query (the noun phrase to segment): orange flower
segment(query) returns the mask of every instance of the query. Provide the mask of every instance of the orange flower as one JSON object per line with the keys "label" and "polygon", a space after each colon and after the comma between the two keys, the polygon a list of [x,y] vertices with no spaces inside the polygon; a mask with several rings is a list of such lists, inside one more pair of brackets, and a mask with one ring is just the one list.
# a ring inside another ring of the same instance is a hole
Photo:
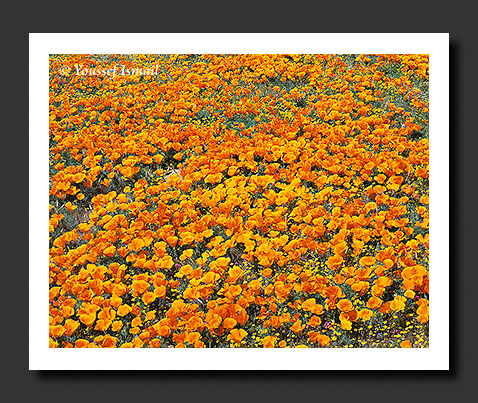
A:
{"label": "orange flower", "polygon": [[78,348],[87,348],[89,343],[87,340],[83,339],[77,339],[75,342],[75,347]]}
{"label": "orange flower", "polygon": [[405,297],[412,299],[415,297],[415,292],[412,290],[406,290],[404,294]]}
{"label": "orange flower", "polygon": [[379,308],[382,304],[383,302],[380,298],[373,296],[367,302],[367,307],[371,309],[375,309]]}
{"label": "orange flower", "polygon": [[241,343],[245,336],[246,338],[247,332],[243,329],[232,329],[229,335],[228,334],[228,339],[233,342],[237,343]]}
{"label": "orange flower", "polygon": [[389,286],[393,284],[393,282],[389,277],[383,276],[381,277],[379,277],[376,281],[375,279],[375,284],[379,287],[384,288]]}
{"label": "orange flower", "polygon": [[143,239],[139,238],[135,238],[129,245],[129,249],[136,252],[140,251],[145,245]]}
{"label": "orange flower", "polygon": [[334,277],[334,279],[335,283],[339,284],[343,284],[346,279],[345,277],[340,274],[336,274]]}
{"label": "orange flower", "polygon": [[188,232],[181,234],[182,242],[185,244],[192,244],[190,243],[194,242],[195,238],[193,234],[189,232]]}
{"label": "orange flower", "polygon": [[199,290],[195,287],[187,287],[183,293],[183,297],[186,299],[190,299],[190,300],[199,298],[200,297]]}
{"label": "orange flower", "polygon": [[272,274],[272,270],[269,268],[267,268],[262,271],[262,275],[267,278],[271,278],[270,277]]}
{"label": "orange flower", "polygon": [[393,260],[389,259],[385,259],[383,262],[386,268],[388,269],[392,268],[394,264]]}
{"label": "orange flower", "polygon": [[180,257],[181,262],[182,261],[187,259],[193,255],[193,251],[192,249],[188,249],[184,251],[183,252]]}
{"label": "orange flower", "polygon": [[138,335],[141,331],[139,327],[132,327],[129,332],[129,333],[134,335]]}
{"label": "orange flower", "polygon": [[335,271],[336,271],[339,269],[343,262],[343,258],[341,256],[337,255],[333,255],[333,256],[329,258],[326,262],[327,266],[331,269]]}
{"label": "orange flower", "polygon": [[429,316],[427,315],[419,315],[418,318],[417,318],[420,323],[424,324],[428,322],[429,318]]}
{"label": "orange flower", "polygon": [[113,332],[117,332],[118,331],[122,328],[123,324],[121,321],[117,320],[112,323],[111,328]]}
{"label": "orange flower", "polygon": [[117,313],[120,316],[125,316],[129,314],[132,310],[132,308],[128,305],[124,304],[126,305],[122,305],[118,308]]}
{"label": "orange flower", "polygon": [[327,346],[329,344],[330,340],[330,338],[326,335],[319,335],[317,339],[317,342],[323,347]]}
{"label": "orange flower", "polygon": [[174,236],[168,236],[165,240],[171,247],[175,247],[179,239],[178,237]]}
{"label": "orange flower", "polygon": [[62,336],[65,332],[66,329],[62,326],[60,325],[56,325],[58,326],[50,326],[50,336],[57,337],[58,337]]}
{"label": "orange flower", "polygon": [[171,333],[171,331],[170,327],[166,325],[161,325],[158,330],[158,334],[164,337],[169,337]]}
{"label": "orange flower", "polygon": [[368,309],[364,309],[360,311],[359,310],[358,317],[361,319],[365,321],[370,319],[372,317],[373,313],[373,312]]}
{"label": "orange flower", "polygon": [[401,347],[404,348],[411,348],[411,344],[409,340],[404,340],[406,341],[402,341],[400,344]]}
{"label": "orange flower", "polygon": [[77,328],[78,328],[80,324],[76,321],[71,319],[67,319],[65,322],[64,329],[65,327],[65,334],[68,336],[72,335]]}
{"label": "orange flower", "polygon": [[300,320],[297,320],[290,328],[293,332],[297,333],[301,333],[305,326],[306,325],[302,325]]}
{"label": "orange flower", "polygon": [[[206,316],[206,320],[207,326],[211,329],[215,329],[219,327],[221,323],[222,319],[220,315],[209,312],[208,313]],[[233,328],[235,326],[234,324]]]}
{"label": "orange flower", "polygon": [[228,329],[232,329],[236,326],[237,322],[235,319],[231,318],[225,318],[223,322],[223,326]]}
{"label": "orange flower", "polygon": [[107,323],[104,319],[100,319],[96,322],[95,329],[96,330],[97,330],[105,332],[108,328],[111,322]]}
{"label": "orange flower", "polygon": [[429,309],[427,305],[422,305],[417,309],[417,313],[420,315],[428,315],[429,313]]}
{"label": "orange flower", "polygon": [[391,306],[390,308],[391,302],[386,302],[380,306],[379,311],[381,313],[387,313],[391,312]]}
{"label": "orange flower", "polygon": [[87,313],[80,315],[79,320],[87,326],[89,327],[95,322],[96,318],[96,313],[94,312],[87,314]]}
{"label": "orange flower", "polygon": [[78,207],[74,205],[70,202],[68,202],[65,204],[65,208],[70,211],[72,211],[76,209]]}
{"label": "orange flower", "polygon": [[378,297],[382,296],[385,291],[385,288],[383,287],[377,286],[379,285],[375,285],[372,287],[372,291],[371,291],[373,296]]}
{"label": "orange flower", "polygon": [[229,258],[219,257],[216,261],[216,262],[219,267],[226,268],[229,264],[231,259]]}
{"label": "orange flower", "polygon": [[302,308],[303,309],[307,311],[312,311],[316,305],[316,299],[314,298],[310,298],[303,302],[301,306]]}
{"label": "orange flower", "polygon": [[371,161],[369,162],[368,163],[364,165],[364,168],[369,171],[371,171],[374,167],[375,166],[373,162]]}
{"label": "orange flower", "polygon": [[153,302],[154,302],[157,297],[157,296],[155,293],[151,292],[146,292],[143,296],[142,298],[143,302],[147,305],[152,303]]}
{"label": "orange flower", "polygon": [[232,299],[241,294],[242,290],[241,286],[237,285],[233,285],[229,286],[225,295],[227,297],[233,298]]}
{"label": "orange flower", "polygon": [[368,256],[364,256],[366,257],[362,257],[359,262],[361,266],[370,266],[374,264],[376,260],[374,257]]}
{"label": "orange flower", "polygon": [[243,275],[243,272],[241,268],[237,266],[232,266],[234,267],[230,268],[228,273],[232,280],[233,279],[235,281]]}
{"label": "orange flower", "polygon": [[204,323],[201,317],[196,316],[192,316],[187,322],[187,326],[188,330],[193,331],[198,330],[196,329],[201,329],[204,327]]}
{"label": "orange flower", "polygon": [[161,286],[155,287],[154,292],[154,294],[161,298],[164,298],[166,294],[166,287],[163,285],[159,285]]}
{"label": "orange flower", "polygon": [[403,177],[399,176],[392,176],[389,180],[387,185],[388,189],[395,191],[398,191],[403,181]]}
{"label": "orange flower", "polygon": [[103,254],[107,257],[111,257],[115,255],[116,249],[114,245],[112,245],[103,250]]}
{"label": "orange flower", "polygon": [[337,307],[342,311],[344,312],[348,312],[352,310],[353,309],[353,305],[351,301],[347,299],[342,299],[337,303]]}
{"label": "orange flower", "polygon": [[313,315],[309,320],[308,323],[309,326],[314,327],[319,326],[322,322],[321,318],[318,316]]}
{"label": "orange flower", "polygon": [[186,341],[190,344],[195,344],[198,340],[199,342],[200,337],[201,337],[200,333],[196,332],[190,332],[192,333],[188,333],[186,337]]}
{"label": "orange flower", "polygon": [[352,284],[351,287],[356,293],[359,293],[359,295],[364,295],[367,291],[369,287],[369,283],[366,281],[359,281],[357,282]]}
{"label": "orange flower", "polygon": [[158,261],[159,268],[169,269],[173,266],[174,262],[171,256],[167,255],[165,255]]}
{"label": "orange flower", "polygon": [[104,348],[114,348],[118,342],[118,338],[114,337],[109,336],[111,335],[106,335],[102,342],[101,341],[101,346]]}
{"label": "orange flower", "polygon": [[137,280],[135,281],[134,281],[131,287],[134,291],[135,291],[136,295],[144,293],[150,286],[150,285],[147,281],[143,280]]}
{"label": "orange flower", "polygon": [[346,319],[341,321],[340,327],[345,330],[351,330],[352,324],[352,322],[348,320],[347,321]]}
{"label": "orange flower", "polygon": [[377,182],[381,184],[385,181],[386,177],[385,175],[381,174],[378,175],[374,177],[376,178],[374,178]]}
{"label": "orange flower", "polygon": [[264,349],[265,348],[274,348],[275,344],[277,340],[277,337],[273,336],[265,336],[262,341]]}
{"label": "orange flower", "polygon": [[390,308],[395,311],[400,311],[404,309],[405,307],[405,301],[402,300],[402,298],[406,300],[406,298],[397,296],[390,304]]}

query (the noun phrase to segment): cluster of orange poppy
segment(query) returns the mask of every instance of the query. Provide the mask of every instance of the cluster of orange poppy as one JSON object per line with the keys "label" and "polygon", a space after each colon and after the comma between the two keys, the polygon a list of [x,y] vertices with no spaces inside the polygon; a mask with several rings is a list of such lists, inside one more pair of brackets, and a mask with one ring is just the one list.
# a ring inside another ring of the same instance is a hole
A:
{"label": "cluster of orange poppy", "polygon": [[[50,347],[317,347],[372,346],[372,337],[392,337],[392,346],[422,347],[428,344],[428,55],[54,55],[50,57]],[[116,66],[154,71],[158,74],[138,75],[75,74],[78,65],[104,72]],[[62,66],[70,67],[70,75],[59,75]]]}

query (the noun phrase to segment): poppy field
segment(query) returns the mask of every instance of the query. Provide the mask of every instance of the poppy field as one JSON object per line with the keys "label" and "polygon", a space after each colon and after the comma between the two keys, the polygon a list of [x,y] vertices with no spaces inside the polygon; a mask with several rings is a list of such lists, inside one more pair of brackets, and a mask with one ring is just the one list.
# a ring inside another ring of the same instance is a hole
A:
{"label": "poppy field", "polygon": [[425,348],[429,346],[429,109],[429,55],[409,54],[342,55],[249,54],[231,55],[49,55],[49,346],[53,348],[372,348]]}

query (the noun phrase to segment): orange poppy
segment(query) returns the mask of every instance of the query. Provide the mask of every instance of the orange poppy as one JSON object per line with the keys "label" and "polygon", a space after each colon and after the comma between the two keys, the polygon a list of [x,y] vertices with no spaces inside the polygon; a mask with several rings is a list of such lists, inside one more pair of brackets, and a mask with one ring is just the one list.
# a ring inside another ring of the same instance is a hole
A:
{"label": "orange poppy", "polygon": [[341,324],[340,325],[341,329],[347,330],[351,330],[352,324],[352,322],[348,320],[344,319],[345,320],[341,320]]}
{"label": "orange poppy", "polygon": [[78,348],[87,348],[89,343],[87,340],[83,339],[77,339],[75,342],[75,347]]}
{"label": "orange poppy", "polygon": [[140,238],[135,238],[129,245],[129,249],[136,252],[140,251],[145,245],[145,242]]}
{"label": "orange poppy", "polygon": [[317,338],[317,342],[323,347],[327,346],[330,342],[330,338],[326,335],[319,335]]}
{"label": "orange poppy", "polygon": [[60,337],[61,336],[65,333],[66,329],[62,326],[60,325],[56,325],[58,326],[50,326],[50,336],[56,337]]}
{"label": "orange poppy", "polygon": [[297,320],[290,328],[293,332],[297,333],[301,333],[305,326],[306,325],[302,325],[300,320]]}
{"label": "orange poppy", "polygon": [[84,324],[89,327],[95,322],[96,318],[96,313],[92,312],[94,313],[86,313],[79,316],[80,321]]}
{"label": "orange poppy", "polygon": [[384,302],[379,298],[374,296],[370,298],[369,299],[367,302],[367,307],[371,309],[375,309],[379,308],[382,304]]}
{"label": "orange poppy", "polygon": [[312,298],[308,299],[301,304],[302,309],[306,310],[307,311],[312,311],[316,305],[316,300],[315,298]]}
{"label": "orange poppy", "polygon": [[365,321],[369,320],[372,317],[373,313],[373,312],[368,309],[361,309],[358,314],[358,318],[359,318]]}
{"label": "orange poppy", "polygon": [[147,292],[143,295],[142,299],[143,301],[146,305],[150,304],[155,301],[155,299],[159,296],[152,292]]}
{"label": "orange poppy", "polygon": [[122,305],[118,308],[117,313],[120,316],[125,316],[129,314],[132,310],[132,309],[129,305],[123,304],[125,305]]}
{"label": "orange poppy", "polygon": [[374,257],[370,256],[364,256],[366,257],[362,257],[359,262],[361,266],[370,266],[374,264],[376,260]]}
{"label": "orange poppy", "polygon": [[67,319],[65,322],[64,326],[65,330],[65,334],[68,336],[72,335],[75,331],[80,325],[77,321],[71,319]]}
{"label": "orange poppy", "polygon": [[390,308],[395,311],[400,311],[404,309],[405,307],[405,301],[402,300],[402,298],[406,299],[403,297],[395,297],[395,298],[390,304]]}
{"label": "orange poppy", "polygon": [[333,256],[327,259],[326,263],[329,268],[335,271],[336,271],[339,269],[343,262],[344,261],[342,257],[338,255],[333,255]]}
{"label": "orange poppy", "polygon": [[244,329],[232,329],[229,335],[228,334],[228,339],[233,342],[237,343],[241,343],[244,338],[246,337],[247,333]]}
{"label": "orange poppy", "polygon": [[119,331],[123,327],[123,323],[121,321],[117,320],[117,321],[112,322],[111,328],[113,332],[115,332]]}
{"label": "orange poppy", "polygon": [[166,287],[163,285],[159,285],[161,286],[155,287],[154,292],[154,294],[161,298],[164,298],[166,294]]}
{"label": "orange poppy", "polygon": [[337,307],[342,311],[344,312],[348,312],[352,310],[353,309],[353,305],[351,301],[347,299],[342,299],[337,303]]}
{"label": "orange poppy", "polygon": [[65,208],[70,211],[72,211],[76,209],[78,207],[74,205],[70,202],[68,202],[65,204]]}
{"label": "orange poppy", "polygon": [[277,340],[277,337],[273,336],[267,336],[263,338],[262,343],[264,348],[274,348],[275,344]]}
{"label": "orange poppy", "polygon": [[227,318],[223,320],[223,326],[228,329],[232,329],[236,326],[237,322],[235,319],[231,318]]}

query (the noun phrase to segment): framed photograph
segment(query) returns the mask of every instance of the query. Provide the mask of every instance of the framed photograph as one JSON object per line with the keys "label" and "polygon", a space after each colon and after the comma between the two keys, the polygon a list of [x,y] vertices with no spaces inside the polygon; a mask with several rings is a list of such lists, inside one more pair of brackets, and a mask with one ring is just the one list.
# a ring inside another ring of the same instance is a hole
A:
{"label": "framed photograph", "polygon": [[223,370],[449,370],[449,34],[77,34],[30,34],[30,257],[30,315],[30,370],[54,370],[103,369]]}

